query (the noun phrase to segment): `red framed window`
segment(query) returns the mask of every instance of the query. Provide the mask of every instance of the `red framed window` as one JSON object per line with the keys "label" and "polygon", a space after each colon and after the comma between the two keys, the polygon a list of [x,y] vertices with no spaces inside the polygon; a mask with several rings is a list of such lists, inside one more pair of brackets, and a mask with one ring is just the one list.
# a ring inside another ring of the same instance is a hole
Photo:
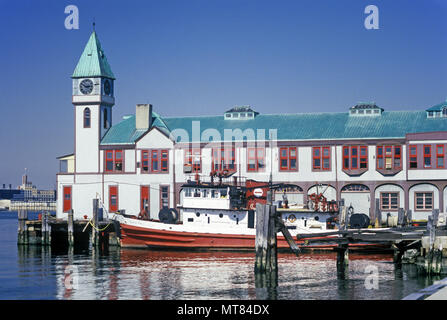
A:
{"label": "red framed window", "polygon": [[123,170],[123,151],[121,150],[106,150],[105,153],[105,171],[108,172],[122,172]]}
{"label": "red framed window", "polygon": [[63,212],[69,212],[72,208],[72,187],[70,186],[64,186],[63,189]]}
{"label": "red framed window", "polygon": [[393,155],[393,146],[385,146],[384,149],[385,164],[385,168],[386,170],[390,170],[393,169],[393,163],[392,159]]}
{"label": "red framed window", "polygon": [[169,150],[141,150],[141,173],[164,173],[168,172],[169,164]]}
{"label": "red framed window", "polygon": [[376,151],[376,168],[379,169],[385,170],[402,169],[402,147],[398,145],[394,146],[386,145],[388,146],[377,146]]}
{"label": "red framed window", "polygon": [[424,145],[423,148],[424,167],[425,168],[430,168],[432,167],[431,162],[431,145]]}
{"label": "red framed window", "polygon": [[141,172],[144,173],[148,173],[149,171],[150,152],[149,150],[142,150],[141,153]]}
{"label": "red framed window", "polygon": [[415,211],[421,211],[432,210],[433,208],[433,192],[415,192]]}
{"label": "red framed window", "polygon": [[376,151],[377,159],[377,169],[384,169],[383,151],[383,147],[381,146],[377,146],[377,153]]}
{"label": "red framed window", "polygon": [[444,168],[445,166],[444,157],[444,145],[437,145],[436,148],[436,167],[439,168]]}
{"label": "red framed window", "polygon": [[397,211],[399,207],[399,193],[397,192],[381,192],[380,195],[380,204],[381,210],[386,211]]}
{"label": "red framed window", "polygon": [[265,168],[265,149],[263,148],[247,148],[247,171],[263,171]]}
{"label": "red framed window", "polygon": [[109,186],[109,212],[117,212],[118,210],[118,186]]}
{"label": "red framed window", "polygon": [[197,172],[201,172],[201,149],[197,148],[192,148],[194,149],[189,149],[185,150],[184,168],[184,172],[193,172],[193,173]]}
{"label": "red framed window", "polygon": [[91,112],[89,108],[88,107],[84,109],[83,114],[83,127],[86,128],[90,128],[91,126]]}
{"label": "red framed window", "polygon": [[161,150],[161,171],[164,172],[168,172],[168,150]]}
{"label": "red framed window", "polygon": [[236,171],[235,162],[235,148],[233,147],[225,147],[223,148],[213,148],[212,151],[212,170],[217,171],[227,170],[232,171]]}
{"label": "red framed window", "polygon": [[368,165],[368,151],[367,146],[343,146],[343,169],[348,170],[363,169],[367,169]]}
{"label": "red framed window", "polygon": [[409,167],[413,169],[417,168],[418,167],[417,154],[417,145],[410,145],[409,148]]}
{"label": "red framed window", "polygon": [[393,165],[394,169],[400,169],[402,167],[402,163],[401,158],[402,150],[401,146],[394,146],[394,161]]}
{"label": "red framed window", "polygon": [[169,195],[170,197],[169,190],[169,186],[160,186],[160,209],[165,208],[169,208]]}
{"label": "red framed window", "polygon": [[280,171],[296,171],[297,169],[297,148],[295,147],[282,147],[280,148],[279,161],[279,165]]}
{"label": "red framed window", "polygon": [[349,147],[345,146],[343,148],[343,169],[348,170],[349,170],[350,165],[349,167],[350,161],[349,156],[350,154]]}
{"label": "red framed window", "polygon": [[152,150],[151,155],[151,172],[155,172],[159,171],[159,152],[156,150]]}
{"label": "red framed window", "polygon": [[360,168],[363,169],[367,169],[368,167],[368,147],[366,146],[361,146],[360,149]]}
{"label": "red framed window", "polygon": [[313,169],[318,170],[330,170],[330,147],[313,147],[312,157],[312,161]]}

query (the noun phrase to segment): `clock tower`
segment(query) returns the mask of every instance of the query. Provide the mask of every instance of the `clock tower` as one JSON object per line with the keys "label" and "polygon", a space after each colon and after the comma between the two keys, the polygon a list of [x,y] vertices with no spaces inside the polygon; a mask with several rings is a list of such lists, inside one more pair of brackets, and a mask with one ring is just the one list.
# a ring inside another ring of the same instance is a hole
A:
{"label": "clock tower", "polygon": [[115,78],[99,41],[97,34],[93,31],[86,45],[72,76],[73,87],[72,100],[75,111],[75,173],[100,173],[100,158],[99,145],[102,138],[112,124],[112,108],[115,102],[114,95],[114,84]]}

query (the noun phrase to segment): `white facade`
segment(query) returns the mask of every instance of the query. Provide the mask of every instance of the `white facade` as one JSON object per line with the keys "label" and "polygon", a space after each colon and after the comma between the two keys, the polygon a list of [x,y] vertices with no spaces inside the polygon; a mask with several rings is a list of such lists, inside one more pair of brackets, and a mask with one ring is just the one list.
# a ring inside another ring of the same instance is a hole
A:
{"label": "white facade", "polygon": [[[290,194],[289,202],[306,205],[311,194],[321,192],[321,185],[326,186],[324,195],[328,201],[344,199],[347,206],[352,205],[355,212],[373,215],[377,198],[383,214],[396,214],[398,208],[412,210],[414,219],[424,219],[434,208],[443,212],[447,204],[447,132],[436,130],[432,132],[406,134],[406,137],[381,139],[380,138],[307,140],[276,141],[271,144],[267,141],[257,141],[263,155],[262,159],[263,167],[254,171],[249,170],[248,142],[235,143],[234,152],[235,165],[233,177],[266,182],[272,177],[273,182],[283,182],[298,185],[298,191]],[[125,210],[126,214],[139,215],[146,190],[149,205],[150,217],[157,219],[162,203],[173,209],[180,203],[180,186],[189,179],[194,181],[195,173],[185,173],[185,153],[191,146],[184,142],[178,142],[167,134],[160,125],[152,125],[152,107],[148,105],[137,105],[135,131],[123,134],[131,135],[138,131],[138,138],[109,144],[101,143],[111,128],[114,99],[113,76],[87,76],[83,78],[78,76],[73,79],[73,96],[75,132],[74,168],[57,175],[57,217],[66,219],[68,210],[74,210],[75,219],[92,218],[92,199],[99,199],[106,212]],[[248,132],[238,128],[239,124],[257,120],[258,113],[245,106],[222,115],[222,119],[233,131],[243,136]],[[213,169],[212,164],[213,160],[212,151],[220,141],[214,139],[211,144],[200,144],[201,152],[200,175],[208,178]],[[296,167],[285,170],[281,167],[281,148],[296,148]],[[346,168],[346,161],[352,162],[352,154],[346,159],[345,150],[354,147],[359,152],[367,152],[363,159],[363,167],[359,166],[360,155],[354,168]],[[315,150],[315,148],[329,148],[327,168],[315,166]],[[368,115],[362,108],[351,108],[349,115],[354,114],[353,122]],[[207,137],[220,137],[219,130],[207,128],[201,135]],[[374,120],[382,119],[383,109],[377,107],[370,109]],[[386,153],[388,145],[394,151],[392,156],[381,154],[377,151]],[[93,85],[90,91],[82,87],[84,81]],[[167,166],[162,168],[162,155],[166,157]],[[275,200],[282,201],[282,194],[275,194]],[[154,166],[151,158],[155,153],[158,157]],[[258,132],[265,133],[266,129],[254,128]],[[193,141],[204,141],[203,137],[198,139],[192,136]],[[415,149],[415,160],[410,160]]]}

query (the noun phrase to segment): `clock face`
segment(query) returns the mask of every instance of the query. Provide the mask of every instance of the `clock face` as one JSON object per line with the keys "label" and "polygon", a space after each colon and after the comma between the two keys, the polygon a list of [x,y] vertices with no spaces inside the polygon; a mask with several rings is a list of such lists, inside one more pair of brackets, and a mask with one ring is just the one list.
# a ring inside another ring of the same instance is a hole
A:
{"label": "clock face", "polygon": [[106,95],[110,95],[111,91],[111,85],[109,80],[105,80],[104,85],[104,92]]}
{"label": "clock face", "polygon": [[93,82],[89,79],[85,79],[81,81],[80,86],[80,91],[84,94],[90,94],[92,92],[93,88]]}

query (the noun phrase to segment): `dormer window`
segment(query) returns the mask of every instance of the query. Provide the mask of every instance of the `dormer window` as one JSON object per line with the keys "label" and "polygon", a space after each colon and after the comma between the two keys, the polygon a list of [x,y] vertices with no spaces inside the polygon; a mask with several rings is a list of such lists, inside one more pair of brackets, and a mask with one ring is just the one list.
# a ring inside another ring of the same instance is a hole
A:
{"label": "dormer window", "polygon": [[239,107],[235,107],[225,112],[224,117],[225,120],[242,120],[253,119],[258,113],[254,111],[248,106],[243,106]]}
{"label": "dormer window", "polygon": [[447,101],[442,103],[441,103],[430,108],[426,110],[426,111],[427,118],[447,118]]}
{"label": "dormer window", "polygon": [[374,103],[360,103],[350,108],[350,115],[357,116],[378,116],[382,114],[383,110],[383,109],[379,107]]}

